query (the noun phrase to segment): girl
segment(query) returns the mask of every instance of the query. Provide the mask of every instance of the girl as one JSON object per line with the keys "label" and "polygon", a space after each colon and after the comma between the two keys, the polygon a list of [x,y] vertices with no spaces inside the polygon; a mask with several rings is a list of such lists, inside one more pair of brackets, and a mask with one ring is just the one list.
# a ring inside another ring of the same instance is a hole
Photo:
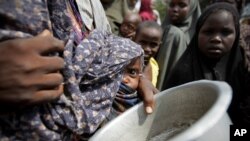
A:
{"label": "girl", "polygon": [[243,99],[247,99],[246,95],[249,91],[244,93],[249,85],[250,85],[249,78],[250,73],[245,66],[244,63],[250,61],[246,57],[244,61],[244,54],[240,53],[239,40],[240,35],[239,24],[239,18],[237,10],[231,5],[226,3],[218,3],[210,6],[206,9],[199,19],[196,27],[196,31],[187,49],[171,72],[169,77],[164,88],[165,89],[186,83],[192,81],[203,79],[224,81],[228,82],[231,86],[233,90],[233,99],[229,109],[229,113],[234,124],[235,123],[243,123],[243,119],[247,120],[246,116],[242,116],[245,110],[241,107],[244,105],[249,105],[246,100],[243,103]]}
{"label": "girl", "polygon": [[156,58],[156,60],[159,64],[160,69],[160,73],[158,82],[157,87],[161,90],[163,85],[165,84],[166,78],[168,76],[169,72],[185,50],[190,39],[193,36],[195,24],[201,12],[200,10],[199,3],[197,0],[170,0],[169,5],[168,15],[166,16],[165,20],[162,25],[163,29],[162,47],[160,48]]}

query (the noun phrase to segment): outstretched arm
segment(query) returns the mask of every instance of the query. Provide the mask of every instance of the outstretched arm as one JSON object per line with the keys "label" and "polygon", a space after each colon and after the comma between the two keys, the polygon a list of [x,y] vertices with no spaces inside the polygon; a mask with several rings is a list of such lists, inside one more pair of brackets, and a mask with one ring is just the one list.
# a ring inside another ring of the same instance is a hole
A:
{"label": "outstretched arm", "polygon": [[139,85],[138,90],[138,91],[142,98],[144,103],[145,110],[147,114],[151,114],[153,111],[155,106],[155,102],[154,95],[155,94],[159,92],[148,79],[144,77],[140,77]]}

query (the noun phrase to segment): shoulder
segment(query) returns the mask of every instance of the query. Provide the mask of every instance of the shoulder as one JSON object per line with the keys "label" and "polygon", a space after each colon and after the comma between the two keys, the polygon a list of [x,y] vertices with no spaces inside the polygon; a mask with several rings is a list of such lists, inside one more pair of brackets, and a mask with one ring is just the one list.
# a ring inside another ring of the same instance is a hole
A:
{"label": "shoulder", "polygon": [[167,26],[164,30],[164,32],[163,39],[168,40],[170,42],[176,43],[177,44],[181,44],[185,45],[186,43],[186,38],[184,32],[180,30],[180,29],[175,26],[171,25],[170,24],[168,28]]}
{"label": "shoulder", "polygon": [[152,70],[156,71],[157,73],[159,70],[159,66],[156,60],[152,57],[151,56],[149,63],[151,66]]}
{"label": "shoulder", "polygon": [[183,35],[184,37],[184,32],[180,29],[177,27],[173,25],[170,25],[169,28],[169,34],[173,34],[177,36],[182,36]]}

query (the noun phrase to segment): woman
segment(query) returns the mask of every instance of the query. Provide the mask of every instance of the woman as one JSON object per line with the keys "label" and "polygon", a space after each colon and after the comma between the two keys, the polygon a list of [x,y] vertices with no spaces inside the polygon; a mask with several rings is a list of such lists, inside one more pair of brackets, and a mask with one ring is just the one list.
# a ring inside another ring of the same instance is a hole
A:
{"label": "woman", "polygon": [[242,105],[249,105],[246,101],[242,101],[247,98],[245,94],[248,94],[247,90],[247,86],[249,86],[249,77],[250,73],[243,63],[248,61],[248,58],[244,58],[239,46],[240,29],[239,28],[239,18],[237,10],[231,5],[226,3],[218,3],[210,6],[206,9],[199,19],[196,27],[196,31],[187,49],[171,72],[164,89],[176,86],[192,81],[203,79],[225,81],[229,83],[233,90],[233,99],[229,109],[229,113],[234,124],[242,123],[246,123],[242,119],[247,120],[247,116],[243,116],[246,110],[242,109]]}

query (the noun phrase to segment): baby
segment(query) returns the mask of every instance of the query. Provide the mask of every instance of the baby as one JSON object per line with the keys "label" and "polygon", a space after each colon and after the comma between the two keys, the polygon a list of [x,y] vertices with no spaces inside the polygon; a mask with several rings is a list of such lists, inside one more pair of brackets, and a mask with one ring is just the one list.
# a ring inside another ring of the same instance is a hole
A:
{"label": "baby", "polygon": [[122,81],[120,85],[119,90],[116,95],[112,105],[111,113],[109,119],[110,120],[116,117],[127,110],[128,109],[137,104],[141,101],[138,94],[137,93],[137,88],[139,83],[139,79],[142,74],[143,58],[143,56],[135,58],[135,59],[126,67],[124,72],[123,75]]}

